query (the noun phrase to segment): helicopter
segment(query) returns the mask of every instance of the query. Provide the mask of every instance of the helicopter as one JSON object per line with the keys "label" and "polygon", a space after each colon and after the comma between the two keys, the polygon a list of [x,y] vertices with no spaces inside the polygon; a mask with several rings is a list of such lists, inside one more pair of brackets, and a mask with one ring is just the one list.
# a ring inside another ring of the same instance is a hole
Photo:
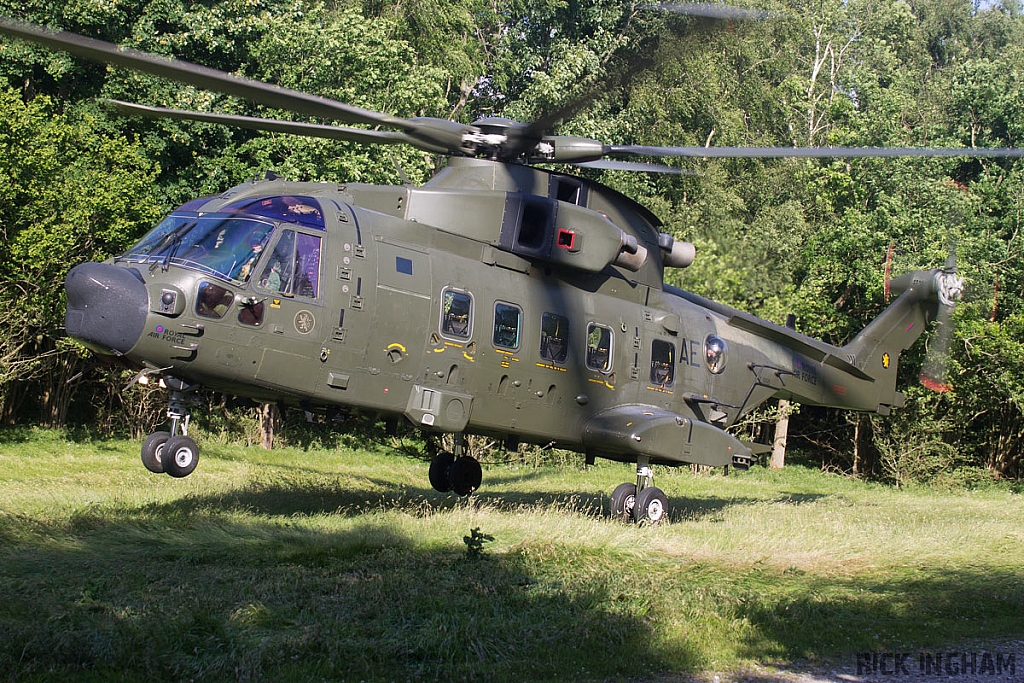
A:
{"label": "helicopter", "polygon": [[662,222],[647,208],[601,182],[541,167],[552,164],[669,172],[668,167],[620,160],[625,157],[1021,157],[1024,149],[973,149],[648,147],[549,134],[551,117],[528,124],[491,116],[468,124],[437,118],[402,118],[69,33],[0,18],[0,33],[94,61],[126,67],[303,115],[373,128],[357,128],[109,103],[124,114],[198,121],[375,145],[403,144],[448,157],[447,165],[422,186],[287,181],[272,173],[214,196],[197,198],[175,209],[126,253],[106,261],[77,264],[67,275],[66,333],[101,357],[118,359],[137,370],[136,381],[157,383],[167,391],[169,430],[151,433],[141,445],[141,460],[149,471],[185,478],[199,463],[199,446],[188,433],[192,407],[204,390],[313,410],[362,412],[404,421],[425,432],[455,435],[453,448],[434,455],[427,474],[432,488],[466,497],[482,485],[482,467],[467,451],[465,435],[486,435],[514,450],[520,443],[550,444],[583,454],[587,463],[602,458],[636,464],[636,480],[622,483],[609,496],[612,517],[655,524],[668,516],[668,498],[654,483],[654,465],[747,469],[771,447],[741,440],[728,429],[770,398],[884,415],[906,403],[896,384],[900,357],[936,319],[947,317],[964,289],[953,258],[941,267],[913,271],[891,280],[892,303],[846,344],[838,347],[664,283],[665,268],[687,268],[696,258],[694,246],[661,230]]}

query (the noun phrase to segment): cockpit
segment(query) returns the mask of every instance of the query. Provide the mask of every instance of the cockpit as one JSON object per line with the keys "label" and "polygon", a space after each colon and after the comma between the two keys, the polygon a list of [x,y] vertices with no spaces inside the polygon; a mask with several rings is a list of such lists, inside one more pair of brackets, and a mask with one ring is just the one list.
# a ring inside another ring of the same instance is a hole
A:
{"label": "cockpit", "polygon": [[314,298],[318,297],[319,261],[321,237],[318,233],[325,230],[323,213],[315,199],[303,196],[274,196],[259,198],[249,198],[228,205],[215,212],[200,212],[202,202],[191,202],[175,210],[119,259],[130,262],[171,264],[195,269],[215,277],[238,283],[255,279],[256,285],[271,292]]}

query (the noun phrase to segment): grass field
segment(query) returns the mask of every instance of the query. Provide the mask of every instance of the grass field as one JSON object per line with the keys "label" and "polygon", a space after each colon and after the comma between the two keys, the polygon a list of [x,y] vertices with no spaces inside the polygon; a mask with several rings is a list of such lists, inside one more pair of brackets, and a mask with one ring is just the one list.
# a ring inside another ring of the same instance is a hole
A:
{"label": "grass field", "polygon": [[[180,481],[143,470],[135,443],[119,441],[72,443],[55,433],[0,431],[0,680],[478,681],[625,680],[846,655],[863,651],[951,647],[974,641],[1024,635],[1024,500],[1010,485],[969,492],[893,489],[794,466],[780,472],[757,469],[727,477],[658,468],[657,483],[670,496],[671,523],[642,529],[606,519],[607,495],[617,483],[632,479],[631,466],[601,462],[592,468],[485,465],[484,488],[468,501],[430,491],[426,463],[379,447],[343,452],[250,449],[206,443],[197,473]],[[475,529],[494,538],[477,555],[464,540]]]}

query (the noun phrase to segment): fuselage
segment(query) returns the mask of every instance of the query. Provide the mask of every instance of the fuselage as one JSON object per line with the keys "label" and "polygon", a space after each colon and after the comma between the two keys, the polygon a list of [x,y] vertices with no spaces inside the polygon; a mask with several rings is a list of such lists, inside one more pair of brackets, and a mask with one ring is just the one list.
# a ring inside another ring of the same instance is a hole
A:
{"label": "fuselage", "polygon": [[[634,202],[603,186],[531,168],[476,160],[458,160],[424,187],[291,183],[278,180],[258,181],[179,209],[127,254],[106,264],[85,264],[69,276],[68,331],[102,353],[121,355],[138,367],[236,395],[315,407],[336,406],[404,418],[425,430],[489,434],[512,442],[555,443],[564,449],[589,450],[584,434],[593,417],[622,406],[646,407],[722,430],[773,395],[827,405],[841,405],[873,380],[828,367],[838,349],[743,315],[662,284],[664,261],[672,246],[659,234],[657,219]],[[112,290],[130,304],[106,301]],[[94,314],[110,308],[100,323]],[[870,394],[863,409],[875,409]]]}

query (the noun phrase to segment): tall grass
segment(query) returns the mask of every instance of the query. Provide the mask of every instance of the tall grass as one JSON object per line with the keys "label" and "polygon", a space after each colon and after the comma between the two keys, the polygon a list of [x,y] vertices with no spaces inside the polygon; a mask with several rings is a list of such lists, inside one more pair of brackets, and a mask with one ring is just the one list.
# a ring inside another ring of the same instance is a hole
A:
{"label": "tall grass", "polygon": [[[1024,505],[1014,489],[995,487],[973,492],[897,490],[799,468],[724,476],[659,469],[658,484],[670,495],[671,523],[651,528],[620,524],[606,518],[607,493],[633,474],[627,465],[532,467],[496,464],[485,469],[484,489],[467,501],[433,492],[426,482],[426,463],[378,447],[337,452],[291,448],[269,452],[208,442],[197,473],[180,481],[144,471],[134,443],[115,441],[73,443],[49,432],[0,432],[0,677],[9,680],[471,680],[605,680],[727,668],[873,650],[956,646],[976,638],[1020,636],[1024,591]],[[474,528],[494,538],[475,553],[464,540]]]}

